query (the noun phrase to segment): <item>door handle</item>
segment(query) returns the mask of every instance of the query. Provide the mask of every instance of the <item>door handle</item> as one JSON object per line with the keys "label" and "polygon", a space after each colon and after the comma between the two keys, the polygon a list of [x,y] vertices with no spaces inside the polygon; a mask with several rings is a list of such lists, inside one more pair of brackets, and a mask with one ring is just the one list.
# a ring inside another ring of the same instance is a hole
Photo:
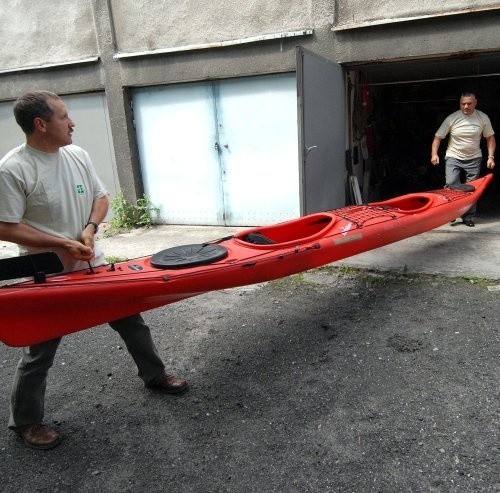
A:
{"label": "door handle", "polygon": [[318,148],[318,146],[314,145],[315,146],[305,147],[304,151],[305,149],[305,155],[308,155],[314,148]]}

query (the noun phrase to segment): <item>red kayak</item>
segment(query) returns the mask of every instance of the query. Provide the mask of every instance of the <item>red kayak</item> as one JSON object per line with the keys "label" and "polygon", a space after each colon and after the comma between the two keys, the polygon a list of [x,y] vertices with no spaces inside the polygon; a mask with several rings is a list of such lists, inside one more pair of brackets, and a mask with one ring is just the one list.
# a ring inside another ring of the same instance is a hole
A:
{"label": "red kayak", "polygon": [[381,202],[343,208],[317,213],[274,225],[242,231],[233,236],[201,244],[172,247],[154,255],[67,274],[50,275],[63,269],[54,253],[50,253],[0,260],[0,279],[33,276],[32,280],[0,287],[0,312],[2,316],[0,340],[10,346],[26,346],[54,338],[211,291],[269,281],[320,266],[431,230],[461,216],[477,201],[494,175],[490,174],[458,189],[446,189],[410,194]]}

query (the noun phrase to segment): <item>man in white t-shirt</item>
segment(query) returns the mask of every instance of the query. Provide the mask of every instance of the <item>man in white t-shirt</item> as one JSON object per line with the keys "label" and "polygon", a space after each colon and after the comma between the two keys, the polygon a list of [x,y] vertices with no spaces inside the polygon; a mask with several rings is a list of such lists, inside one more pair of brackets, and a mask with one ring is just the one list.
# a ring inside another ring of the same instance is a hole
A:
{"label": "man in white t-shirt", "polygon": [[[445,165],[446,185],[452,187],[460,183],[460,174],[465,171],[465,181],[469,182],[479,177],[481,168],[482,156],[480,145],[482,136],[486,139],[488,152],[487,167],[492,170],[495,166],[494,154],[496,147],[496,143],[493,129],[489,117],[484,113],[476,109],[477,101],[475,94],[468,92],[461,94],[460,103],[460,109],[447,117],[437,131],[433,140],[431,150],[431,163],[436,166],[440,162],[438,152],[441,141],[449,134],[449,139],[445,157]],[[468,226],[473,227],[474,223],[472,219],[476,210],[475,205],[462,216],[463,223]]]}
{"label": "man in white t-shirt", "polygon": [[[26,135],[26,142],[9,152],[0,162],[0,239],[18,244],[21,253],[54,251],[60,256],[66,272],[88,267],[89,262],[101,266],[104,262],[104,257],[93,237],[107,214],[109,203],[107,190],[95,172],[88,154],[83,149],[71,144],[74,124],[70,118],[65,104],[56,94],[45,91],[34,91],[19,98],[13,107],[16,120]],[[52,365],[61,338],[24,348],[16,370],[11,395],[11,411],[9,427],[20,435],[27,446],[38,449],[50,449],[59,444],[62,438],[57,430],[43,423],[45,394],[47,374]],[[138,368],[140,377],[147,387],[167,393],[182,393],[189,387],[185,380],[165,373],[165,367],[157,351],[148,327],[139,314],[108,322],[119,333]]]}

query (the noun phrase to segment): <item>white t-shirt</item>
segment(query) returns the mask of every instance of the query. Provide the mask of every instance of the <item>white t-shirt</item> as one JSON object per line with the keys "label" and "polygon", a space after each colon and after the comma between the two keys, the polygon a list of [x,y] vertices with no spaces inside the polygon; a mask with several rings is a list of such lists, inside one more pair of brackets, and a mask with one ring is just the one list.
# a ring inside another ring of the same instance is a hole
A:
{"label": "white t-shirt", "polygon": [[[96,173],[87,152],[73,144],[60,148],[56,153],[48,153],[37,150],[27,144],[22,144],[8,153],[0,162],[0,221],[15,223],[22,222],[51,235],[79,240],[81,233],[88,221],[94,200],[105,196],[108,192]],[[66,272],[88,267],[88,263],[73,259],[63,248],[49,248],[59,255]],[[96,241],[93,265],[104,264],[104,256]],[[47,251],[46,247],[28,247],[19,245],[21,254]]]}
{"label": "white t-shirt", "polygon": [[447,117],[441,125],[435,135],[443,140],[450,133],[446,156],[462,160],[467,160],[482,157],[480,146],[481,136],[488,137],[495,135],[489,118],[484,112],[476,110],[470,115],[464,115],[462,111],[458,110]]}

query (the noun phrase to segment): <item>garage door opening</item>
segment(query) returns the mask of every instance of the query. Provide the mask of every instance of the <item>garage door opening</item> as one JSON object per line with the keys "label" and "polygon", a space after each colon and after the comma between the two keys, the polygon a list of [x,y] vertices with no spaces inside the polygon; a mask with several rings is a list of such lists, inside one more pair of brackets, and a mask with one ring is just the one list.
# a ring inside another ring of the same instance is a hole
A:
{"label": "garage door opening", "polygon": [[[437,166],[430,165],[430,150],[434,134],[446,116],[459,109],[459,100],[461,92],[468,91],[476,93],[478,100],[478,108],[490,117],[498,143],[500,131],[500,74],[468,75],[431,78],[423,71],[421,80],[416,79],[408,80],[403,72],[393,72],[393,80],[380,82],[374,78],[370,79],[370,71],[361,69],[357,74],[360,85],[358,91],[360,95],[353,104],[352,127],[354,154],[358,154],[363,167],[365,179],[359,181],[364,184],[363,199],[370,201],[388,198],[406,193],[441,188],[445,182],[444,161],[447,139],[442,142],[439,153],[441,164]],[[500,201],[498,197],[500,186],[498,179],[494,181],[478,204],[478,215],[500,217]],[[486,141],[482,139],[483,156],[487,156]],[[361,152],[356,152],[356,140],[359,136]],[[489,172],[486,168],[486,159],[483,159],[482,174]],[[500,168],[500,151],[497,151],[498,163]],[[356,110],[356,101],[363,106]]]}

